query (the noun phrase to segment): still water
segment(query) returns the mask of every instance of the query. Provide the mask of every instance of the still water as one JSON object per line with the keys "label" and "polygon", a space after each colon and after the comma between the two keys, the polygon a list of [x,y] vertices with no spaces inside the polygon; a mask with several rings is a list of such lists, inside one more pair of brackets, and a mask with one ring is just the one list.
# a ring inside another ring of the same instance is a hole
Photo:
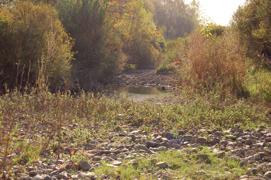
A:
{"label": "still water", "polygon": [[118,90],[118,94],[119,96],[127,98],[131,100],[139,102],[142,101],[146,101],[144,100],[159,98],[168,94],[169,93],[165,90],[161,88],[155,87],[137,86],[138,87],[128,86],[130,87],[125,87],[121,88]]}

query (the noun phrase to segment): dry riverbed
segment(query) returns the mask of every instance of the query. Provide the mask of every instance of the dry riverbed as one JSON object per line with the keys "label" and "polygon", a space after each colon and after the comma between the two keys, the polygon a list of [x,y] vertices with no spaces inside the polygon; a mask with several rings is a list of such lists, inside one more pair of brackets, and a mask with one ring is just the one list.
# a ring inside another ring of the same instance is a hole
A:
{"label": "dry riverbed", "polygon": [[[168,179],[241,179],[243,180],[270,179],[271,175],[271,133],[270,129],[260,128],[253,130],[243,130],[237,127],[226,130],[215,129],[215,130],[201,129],[197,131],[187,131],[181,130],[175,133],[167,132],[160,132],[150,133],[132,126],[116,127],[114,131],[108,133],[107,139],[91,139],[80,147],[73,148],[66,144],[59,160],[50,159],[48,154],[44,154],[40,160],[26,167],[24,171],[20,170],[20,166],[14,166],[13,170],[17,179],[31,179],[35,180],[44,179],[48,180],[53,179],[135,179],[139,178]],[[72,127],[77,127],[75,123]]]}

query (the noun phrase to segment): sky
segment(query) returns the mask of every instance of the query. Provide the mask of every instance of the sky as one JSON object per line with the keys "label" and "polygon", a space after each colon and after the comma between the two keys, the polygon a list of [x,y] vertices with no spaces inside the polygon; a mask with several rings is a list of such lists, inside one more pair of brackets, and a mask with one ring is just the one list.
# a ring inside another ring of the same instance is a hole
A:
{"label": "sky", "polygon": [[[212,22],[222,25],[228,25],[230,22],[232,18],[232,16],[238,8],[239,6],[244,4],[246,0],[198,0],[200,4],[200,9],[201,13],[204,18]],[[184,0],[187,2],[191,2],[193,0]]]}

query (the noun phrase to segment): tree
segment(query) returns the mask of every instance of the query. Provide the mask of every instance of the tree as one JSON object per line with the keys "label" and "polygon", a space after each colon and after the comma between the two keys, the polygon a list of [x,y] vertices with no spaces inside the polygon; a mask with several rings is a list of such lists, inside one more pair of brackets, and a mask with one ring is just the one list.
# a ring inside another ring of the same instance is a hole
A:
{"label": "tree", "polygon": [[47,84],[52,88],[56,88],[62,86],[64,81],[69,78],[70,70],[70,64],[73,54],[71,51],[72,43],[71,39],[65,31],[60,21],[59,21],[57,13],[53,7],[43,4],[36,5],[28,1],[18,1],[13,6],[0,8],[0,80],[2,85],[5,84],[10,88],[30,86],[39,86]]}
{"label": "tree", "polygon": [[145,1],[149,8],[151,12],[153,12],[154,16],[154,20],[156,24],[164,30],[164,34],[166,38],[173,39],[184,36],[188,34],[194,30],[198,23],[198,9],[197,4],[194,0],[193,3],[189,5],[185,4],[183,0],[145,0]]}
{"label": "tree", "polygon": [[271,8],[270,10],[271,4],[271,0],[247,0],[246,4],[238,9],[234,17],[233,25],[237,30],[240,34],[241,40],[248,48],[248,55],[254,58],[265,59],[265,63],[271,65]]}
{"label": "tree", "polygon": [[120,65],[122,60],[120,56],[120,45],[118,39],[112,35],[110,20],[107,17],[106,12],[108,3],[107,1],[93,0],[62,0],[57,2],[56,6],[59,12],[62,21],[66,29],[75,41],[74,49],[76,59],[73,63],[73,78],[79,80],[80,86],[84,89],[91,89],[94,82],[103,82],[121,69]]}
{"label": "tree", "polygon": [[151,13],[147,10],[143,0],[133,0],[125,1],[121,0],[119,1],[111,2],[110,6],[110,10],[113,10],[111,16],[114,20],[113,26],[115,30],[121,37],[124,43],[123,48],[124,53],[128,56],[128,64],[134,64],[138,68],[149,68],[153,67],[158,64],[160,56],[162,49],[159,45],[165,42],[162,34],[154,22]]}

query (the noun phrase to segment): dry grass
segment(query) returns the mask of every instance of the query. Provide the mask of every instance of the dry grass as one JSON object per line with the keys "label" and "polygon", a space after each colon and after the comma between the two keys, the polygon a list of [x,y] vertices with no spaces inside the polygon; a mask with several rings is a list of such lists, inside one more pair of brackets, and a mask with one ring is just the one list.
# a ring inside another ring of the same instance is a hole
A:
{"label": "dry grass", "polygon": [[219,91],[223,92],[227,91],[231,93],[240,95],[244,92],[243,85],[245,73],[245,53],[234,34],[228,32],[222,36],[216,37],[207,37],[199,33],[195,33],[191,35],[188,41],[187,56],[187,61],[183,67],[183,71],[186,72],[186,77],[189,81],[191,85],[197,89],[203,90],[212,91],[218,88]]}

